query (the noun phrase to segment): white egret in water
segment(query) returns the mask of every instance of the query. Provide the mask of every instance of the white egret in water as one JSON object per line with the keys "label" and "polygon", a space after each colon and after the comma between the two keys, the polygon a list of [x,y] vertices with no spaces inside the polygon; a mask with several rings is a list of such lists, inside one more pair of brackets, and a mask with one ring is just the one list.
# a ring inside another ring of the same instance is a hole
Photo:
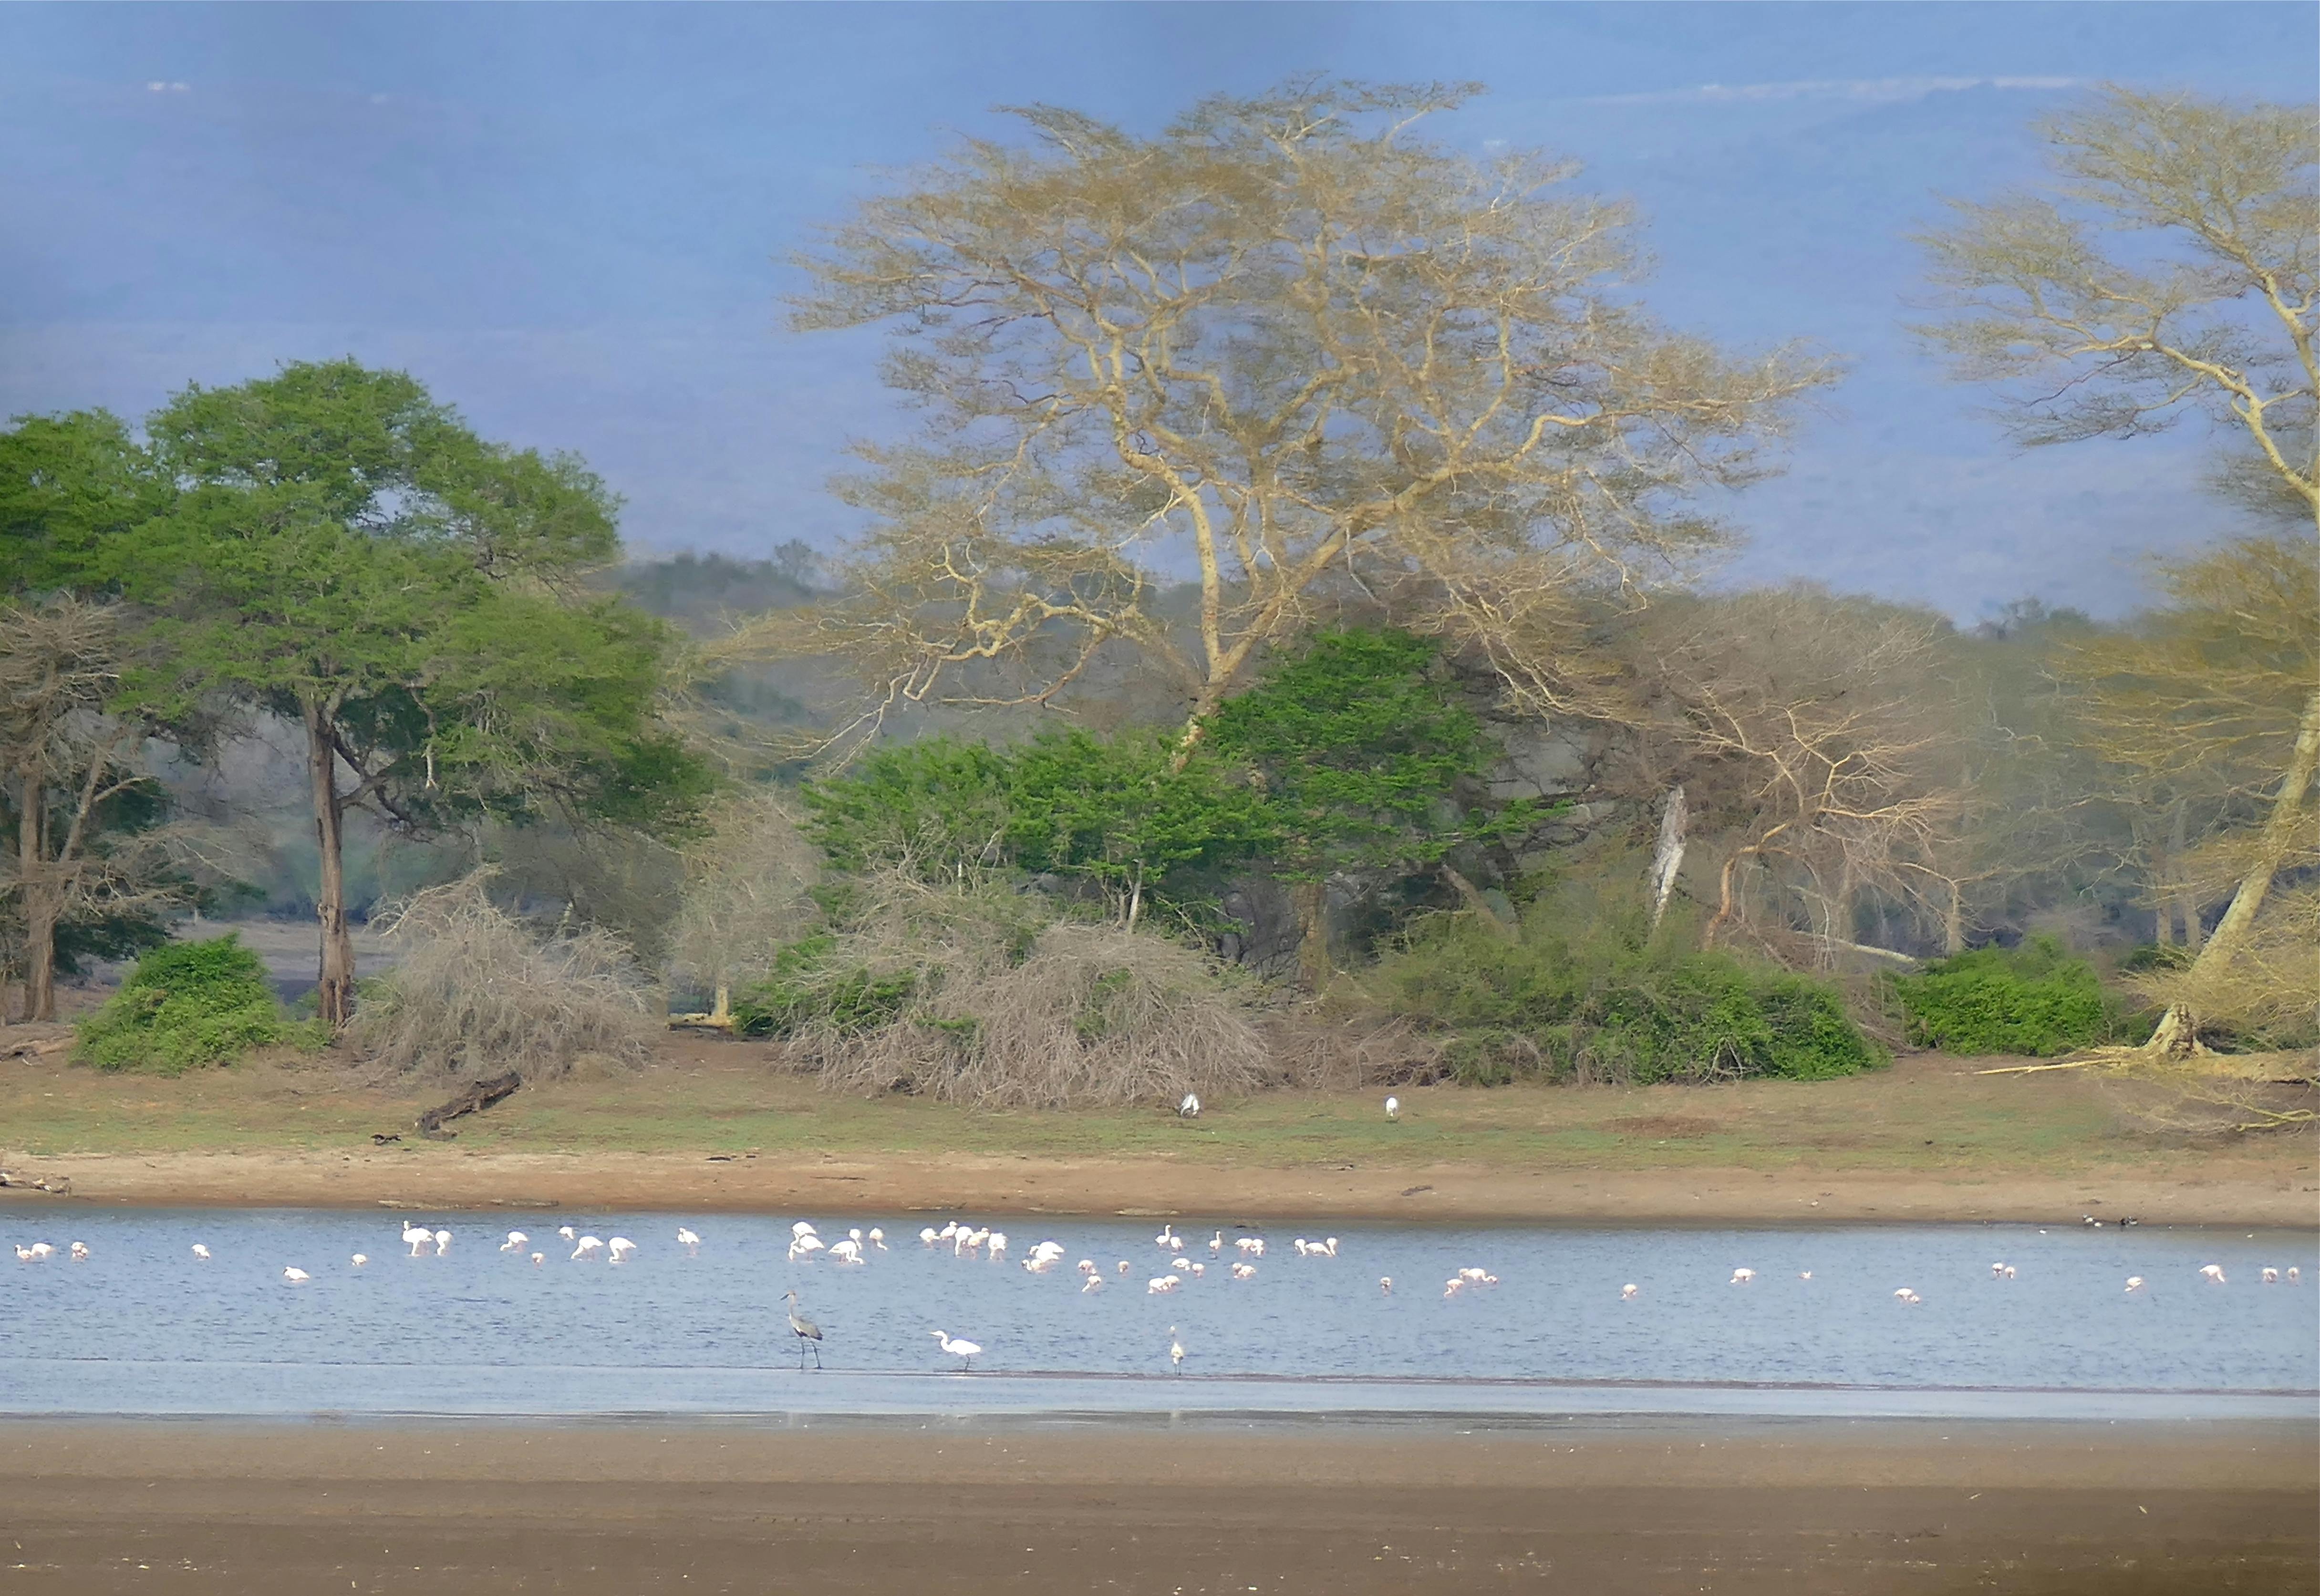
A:
{"label": "white egret in water", "polygon": [[982,1347],[969,1340],[950,1338],[945,1330],[938,1329],[930,1332],[938,1340],[944,1354],[962,1357],[962,1372],[970,1367],[973,1356],[980,1355],[983,1350]]}
{"label": "white egret in water", "polygon": [[1384,1112],[1389,1120],[1396,1120],[1400,1107],[1398,1097],[1390,1095],[1384,1101]]}

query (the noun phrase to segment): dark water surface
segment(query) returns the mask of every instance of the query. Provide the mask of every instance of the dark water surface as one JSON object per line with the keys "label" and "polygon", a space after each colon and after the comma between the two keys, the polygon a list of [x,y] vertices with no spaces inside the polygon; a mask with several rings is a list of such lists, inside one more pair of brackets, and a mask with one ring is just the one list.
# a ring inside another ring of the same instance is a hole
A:
{"label": "dark water surface", "polygon": [[[1001,1220],[1010,1254],[1003,1263],[920,1245],[923,1215],[809,1216],[826,1240],[882,1224],[889,1247],[860,1266],[788,1259],[789,1220],[736,1215],[397,1214],[316,1211],[94,1211],[0,1210],[0,1413],[488,1415],[1044,1412],[1718,1413],[2131,1418],[2311,1416],[2320,1408],[2320,1270],[2313,1233],[2022,1226],[1684,1229],[1341,1225],[1337,1257],[1298,1256],[1291,1230],[1268,1230],[1254,1279],[1229,1279],[1238,1229],[1211,1256],[1212,1225],[1177,1220],[1184,1254],[1155,1245],[1159,1220]],[[800,1373],[781,1294],[793,1288],[823,1331],[824,1374]],[[630,1262],[571,1261],[562,1226],[639,1244]],[[444,1256],[412,1258],[397,1238],[406,1220],[454,1233]],[[982,1344],[970,1377],[937,1348],[936,1328]],[[1167,1295],[1146,1287],[1179,1255],[1207,1268]],[[1053,1272],[1034,1275],[1020,1262],[1050,1238],[1065,1248]],[[1500,1277],[1445,1299],[1445,1282],[1464,1266]],[[20,1265],[10,1248],[41,1239],[57,1256]],[[519,1253],[497,1250],[512,1225],[532,1238]],[[1103,1287],[1083,1292],[1081,1259],[1097,1263]],[[703,1237],[697,1257],[676,1244],[680,1224]],[[1187,1348],[1182,1376],[1171,1374],[1171,1339]]]}

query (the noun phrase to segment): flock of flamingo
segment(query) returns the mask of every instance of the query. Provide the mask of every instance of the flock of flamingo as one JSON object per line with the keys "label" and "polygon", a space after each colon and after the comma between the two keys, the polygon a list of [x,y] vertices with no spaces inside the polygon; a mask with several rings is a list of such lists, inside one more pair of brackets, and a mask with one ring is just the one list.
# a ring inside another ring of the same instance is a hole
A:
{"label": "flock of flamingo", "polygon": [[[1165,1270],[1144,1282],[1147,1295],[1169,1294],[1206,1277],[1211,1263],[1221,1265],[1225,1279],[1244,1282],[1255,1279],[1268,1246],[1262,1236],[1244,1235],[1229,1240],[1217,1229],[1205,1244],[1208,1260],[1198,1258],[1196,1245],[1167,1223],[1153,1240],[1171,1259]],[[852,1229],[840,1239],[826,1242],[812,1221],[793,1222],[785,1257],[792,1265],[822,1259],[838,1267],[864,1267],[874,1254],[889,1250],[883,1228]],[[938,1229],[925,1226],[916,1237],[922,1249],[994,1264],[1008,1263],[1012,1244],[1003,1231],[954,1220]],[[598,1238],[566,1225],[554,1234],[571,1247],[567,1261],[619,1266],[637,1257],[639,1244],[626,1237]],[[445,1256],[453,1242],[452,1231],[406,1223],[400,1236],[412,1258]],[[1047,1274],[1059,1266],[1068,1249],[1055,1240],[1041,1240],[1016,1261],[1027,1274]],[[1482,1266],[1463,1266],[1443,1283],[1444,1299],[1498,1285],[1499,1276]],[[510,1230],[497,1250],[542,1268],[548,1257],[524,1231]],[[929,1331],[946,1356],[958,1357],[964,1372],[984,1349],[977,1343],[936,1329]],[[789,1322],[802,1356],[810,1344],[819,1363],[820,1328],[796,1311],[796,1292],[791,1292]],[[1339,1239],[1297,1237],[1291,1244],[1299,1258],[1329,1260],[1339,1256]],[[1093,1258],[1081,1258],[1074,1266],[1083,1296],[1109,1289],[1105,1273]],[[41,1241],[14,1246],[19,1264],[41,1265],[59,1255],[54,1244]],[[2299,1283],[2300,1268],[2263,1266],[2259,1275],[2264,1284]],[[698,1256],[703,1238],[689,1227],[679,1226],[674,1241],[688,1256]],[[2222,1265],[2208,1263],[2197,1273],[2204,1284],[2219,1287],[2228,1283]],[[1757,1270],[1742,1265],[1733,1270],[1728,1284],[1745,1289],[1758,1281]],[[1187,1354],[1174,1325],[1167,1356],[1179,1374]],[[294,1287],[312,1281],[309,1270],[285,1265],[281,1278]],[[86,1241],[70,1241],[64,1256],[83,1264],[93,1256]],[[1923,1297],[1906,1284],[1891,1293],[1904,1306],[1922,1305]],[[1993,1279],[2014,1280],[2017,1267],[1999,1260],[1989,1266]],[[198,1264],[213,1260],[210,1247],[194,1242],[189,1251]],[[2132,1274],[2124,1286],[2130,1295],[2147,1291],[2145,1277]],[[1113,1277],[1130,1277],[1136,1271],[1131,1260],[1118,1259]],[[1618,1292],[1621,1301],[1636,1301],[1641,1288],[1629,1282]],[[349,1265],[358,1270],[371,1263],[367,1254],[356,1252]],[[1392,1295],[1394,1280],[1380,1276],[1380,1294]],[[1814,1274],[1803,1270],[1798,1279],[1810,1283]]]}

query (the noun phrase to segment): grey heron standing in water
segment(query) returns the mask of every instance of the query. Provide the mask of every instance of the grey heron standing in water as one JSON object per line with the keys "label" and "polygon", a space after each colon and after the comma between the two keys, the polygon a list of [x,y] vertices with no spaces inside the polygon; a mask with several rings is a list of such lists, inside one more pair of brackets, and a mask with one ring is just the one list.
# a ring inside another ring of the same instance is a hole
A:
{"label": "grey heron standing in water", "polygon": [[819,1345],[823,1338],[822,1330],[814,1321],[802,1316],[797,1310],[798,1295],[793,1290],[785,1293],[785,1300],[790,1305],[787,1315],[789,1326],[797,1341],[800,1352],[800,1370],[803,1371],[806,1349],[811,1346],[815,1369],[820,1370]]}

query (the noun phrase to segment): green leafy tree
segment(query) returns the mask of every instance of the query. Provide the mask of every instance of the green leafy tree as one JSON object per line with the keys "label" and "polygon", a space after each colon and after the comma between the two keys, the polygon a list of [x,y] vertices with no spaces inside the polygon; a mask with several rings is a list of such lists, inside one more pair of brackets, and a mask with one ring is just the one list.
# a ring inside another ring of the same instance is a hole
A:
{"label": "green leafy tree", "polygon": [[1434,677],[1438,644],[1393,630],[1345,630],[1319,634],[1305,651],[1273,667],[1255,688],[1221,706],[1209,721],[1209,739],[1218,757],[1246,769],[1264,795],[1273,869],[1293,888],[1300,927],[1300,971],[1310,984],[1328,974],[1325,911],[1327,881],[1336,871],[1437,868],[1471,904],[1480,896],[1445,857],[1457,845],[1518,832],[1535,819],[1535,806],[1520,803],[1493,809],[1459,796],[1496,761],[1499,751],[1477,717]]}
{"label": "green leafy tree", "polygon": [[1186,759],[1176,738],[1146,729],[1102,739],[1080,730],[1041,737],[1018,753],[1010,772],[1014,821],[1009,834],[1018,860],[1025,866],[1097,883],[1119,907],[1120,918],[1131,928],[1139,922],[1148,900],[1181,871],[1225,866],[1265,851],[1273,839],[1271,816],[1260,793],[1231,777],[1218,759],[1199,752]]}
{"label": "green leafy tree", "polygon": [[100,550],[108,540],[123,536],[166,508],[172,495],[172,484],[119,419],[101,410],[23,418],[0,434],[0,587],[11,594],[38,596],[61,592],[85,592],[99,578]]}
{"label": "green leafy tree", "polygon": [[342,854],[345,816],[359,805],[409,831],[424,831],[488,812],[530,818],[549,809],[645,825],[678,824],[706,789],[706,777],[654,719],[669,638],[659,624],[612,599],[585,596],[579,579],[617,554],[613,497],[578,460],[485,442],[410,376],[344,361],[285,366],[276,376],[223,389],[189,388],[149,422],[155,452],[180,490],[169,512],[107,544],[107,569],[152,612],[169,664],[152,685],[184,703],[216,696],[302,727],[320,857],[321,1015],[335,1027],[349,1017],[354,988]]}

